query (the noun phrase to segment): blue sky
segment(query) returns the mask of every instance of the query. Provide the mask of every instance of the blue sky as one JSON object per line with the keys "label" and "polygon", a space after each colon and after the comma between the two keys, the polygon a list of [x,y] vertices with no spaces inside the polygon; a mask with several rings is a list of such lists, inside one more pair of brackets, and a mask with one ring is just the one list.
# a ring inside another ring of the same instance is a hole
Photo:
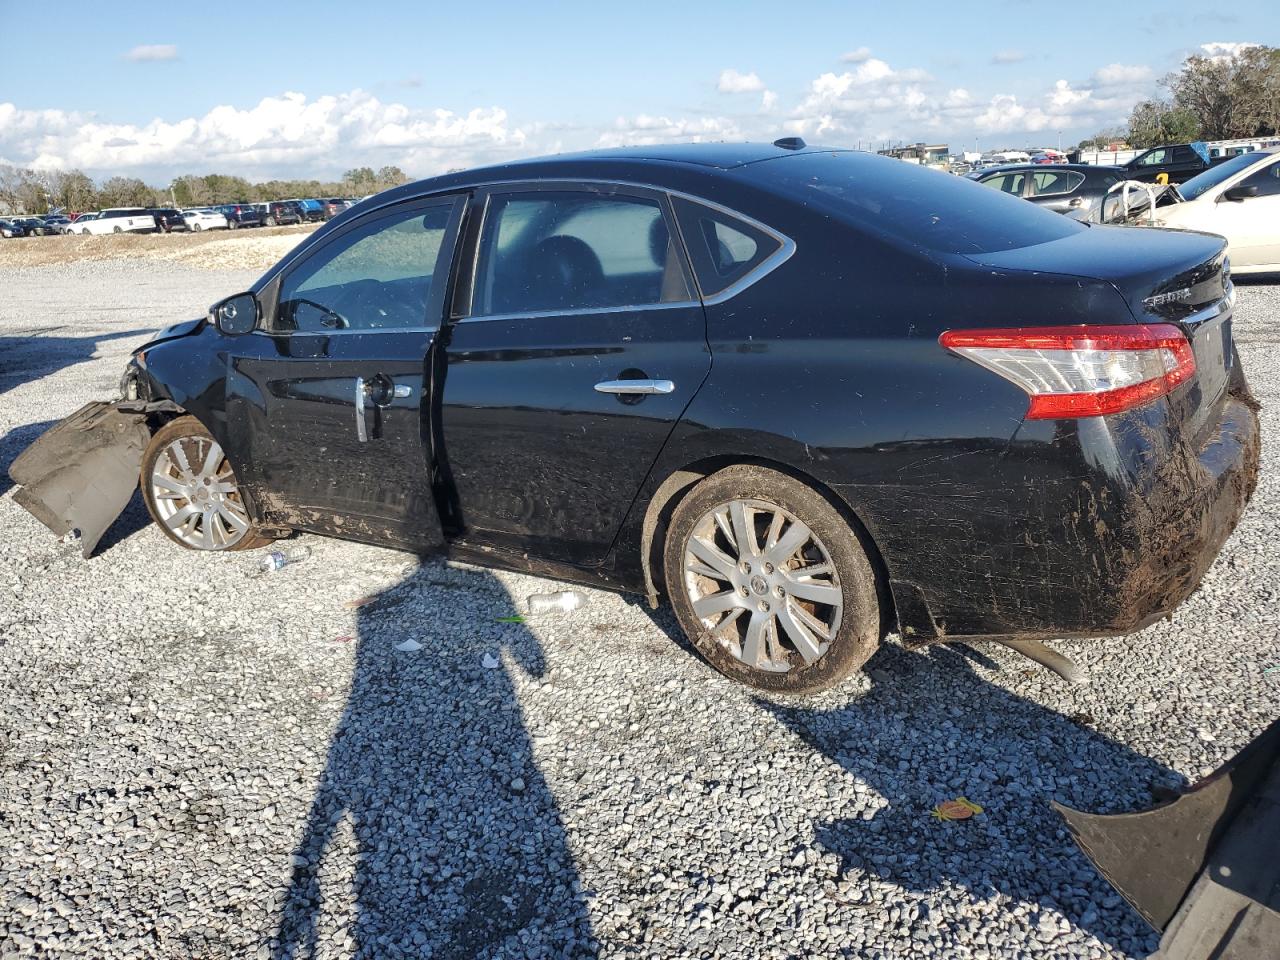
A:
{"label": "blue sky", "polygon": [[657,140],[769,139],[796,132],[815,142],[851,145],[922,139],[965,148],[1068,143],[1123,120],[1133,103],[1155,92],[1156,80],[1206,44],[1280,43],[1280,3],[1241,0],[1213,13],[1204,3],[1166,2],[1162,13],[1118,14],[1115,3],[754,3],[471,3],[238,3],[37,3],[0,0],[0,49],[7,50],[0,86],[0,162],[143,176],[154,183],[186,172],[238,172],[250,176],[334,176],[354,165],[394,163],[418,175],[520,155]]}

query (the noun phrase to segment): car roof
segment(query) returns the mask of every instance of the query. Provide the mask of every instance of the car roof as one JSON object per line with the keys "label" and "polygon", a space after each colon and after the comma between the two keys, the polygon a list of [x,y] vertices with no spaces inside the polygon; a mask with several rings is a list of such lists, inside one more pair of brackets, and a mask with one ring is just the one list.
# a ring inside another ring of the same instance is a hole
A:
{"label": "car roof", "polygon": [[981,170],[983,174],[1017,170],[1033,170],[1037,171],[1056,170],[1067,170],[1084,172],[1095,171],[1119,172],[1124,168],[1114,165],[1109,165],[1078,163],[1017,163]]}

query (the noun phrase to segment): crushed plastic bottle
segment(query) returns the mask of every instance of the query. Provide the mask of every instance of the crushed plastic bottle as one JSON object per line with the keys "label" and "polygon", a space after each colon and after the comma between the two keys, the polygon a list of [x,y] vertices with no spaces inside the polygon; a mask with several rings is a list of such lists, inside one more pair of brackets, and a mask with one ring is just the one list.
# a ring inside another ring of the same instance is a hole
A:
{"label": "crushed plastic bottle", "polygon": [[300,545],[281,550],[274,550],[264,555],[254,558],[245,567],[246,575],[250,577],[259,577],[276,571],[287,565],[303,561],[310,557],[312,552],[310,546]]}
{"label": "crushed plastic bottle", "polygon": [[550,593],[530,595],[527,599],[527,611],[531,615],[558,613],[567,613],[578,609],[584,606],[586,602],[586,596],[577,590],[568,590]]}

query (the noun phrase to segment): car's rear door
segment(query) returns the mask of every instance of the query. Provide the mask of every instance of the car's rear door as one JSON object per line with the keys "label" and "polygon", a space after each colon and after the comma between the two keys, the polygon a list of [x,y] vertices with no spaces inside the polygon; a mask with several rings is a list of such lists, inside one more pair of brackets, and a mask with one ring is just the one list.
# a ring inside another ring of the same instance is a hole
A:
{"label": "car's rear door", "polygon": [[442,536],[433,494],[425,433],[426,357],[440,326],[464,197],[416,200],[373,212],[343,227],[272,281],[260,296],[265,317],[258,332],[232,341],[227,388],[228,434],[238,447],[233,457],[266,522],[417,549],[439,546]]}
{"label": "car's rear door", "polygon": [[660,192],[616,184],[568,183],[496,186],[475,200],[485,212],[473,222],[474,269],[448,334],[441,409],[442,467],[451,481],[463,544],[585,565],[603,561],[637,492],[673,428],[711,368],[703,311],[694,289],[667,198]]}

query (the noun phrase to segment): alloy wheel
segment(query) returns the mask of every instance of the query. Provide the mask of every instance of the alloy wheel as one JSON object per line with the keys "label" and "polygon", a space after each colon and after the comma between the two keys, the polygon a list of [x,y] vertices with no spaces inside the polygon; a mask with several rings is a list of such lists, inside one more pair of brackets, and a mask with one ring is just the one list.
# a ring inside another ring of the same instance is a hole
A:
{"label": "alloy wheel", "polygon": [[222,550],[235,546],[250,531],[250,522],[232,468],[219,444],[207,437],[189,436],[175,439],[164,448],[156,459],[150,475],[151,494],[159,519],[176,539],[191,547],[207,550]]}
{"label": "alloy wheel", "polygon": [[720,645],[749,668],[785,673],[794,667],[812,665],[827,652],[840,627],[844,599],[837,572],[828,549],[805,523],[780,506],[757,499],[736,499],[710,508],[696,523],[686,545],[683,559],[684,585],[695,614]]}

